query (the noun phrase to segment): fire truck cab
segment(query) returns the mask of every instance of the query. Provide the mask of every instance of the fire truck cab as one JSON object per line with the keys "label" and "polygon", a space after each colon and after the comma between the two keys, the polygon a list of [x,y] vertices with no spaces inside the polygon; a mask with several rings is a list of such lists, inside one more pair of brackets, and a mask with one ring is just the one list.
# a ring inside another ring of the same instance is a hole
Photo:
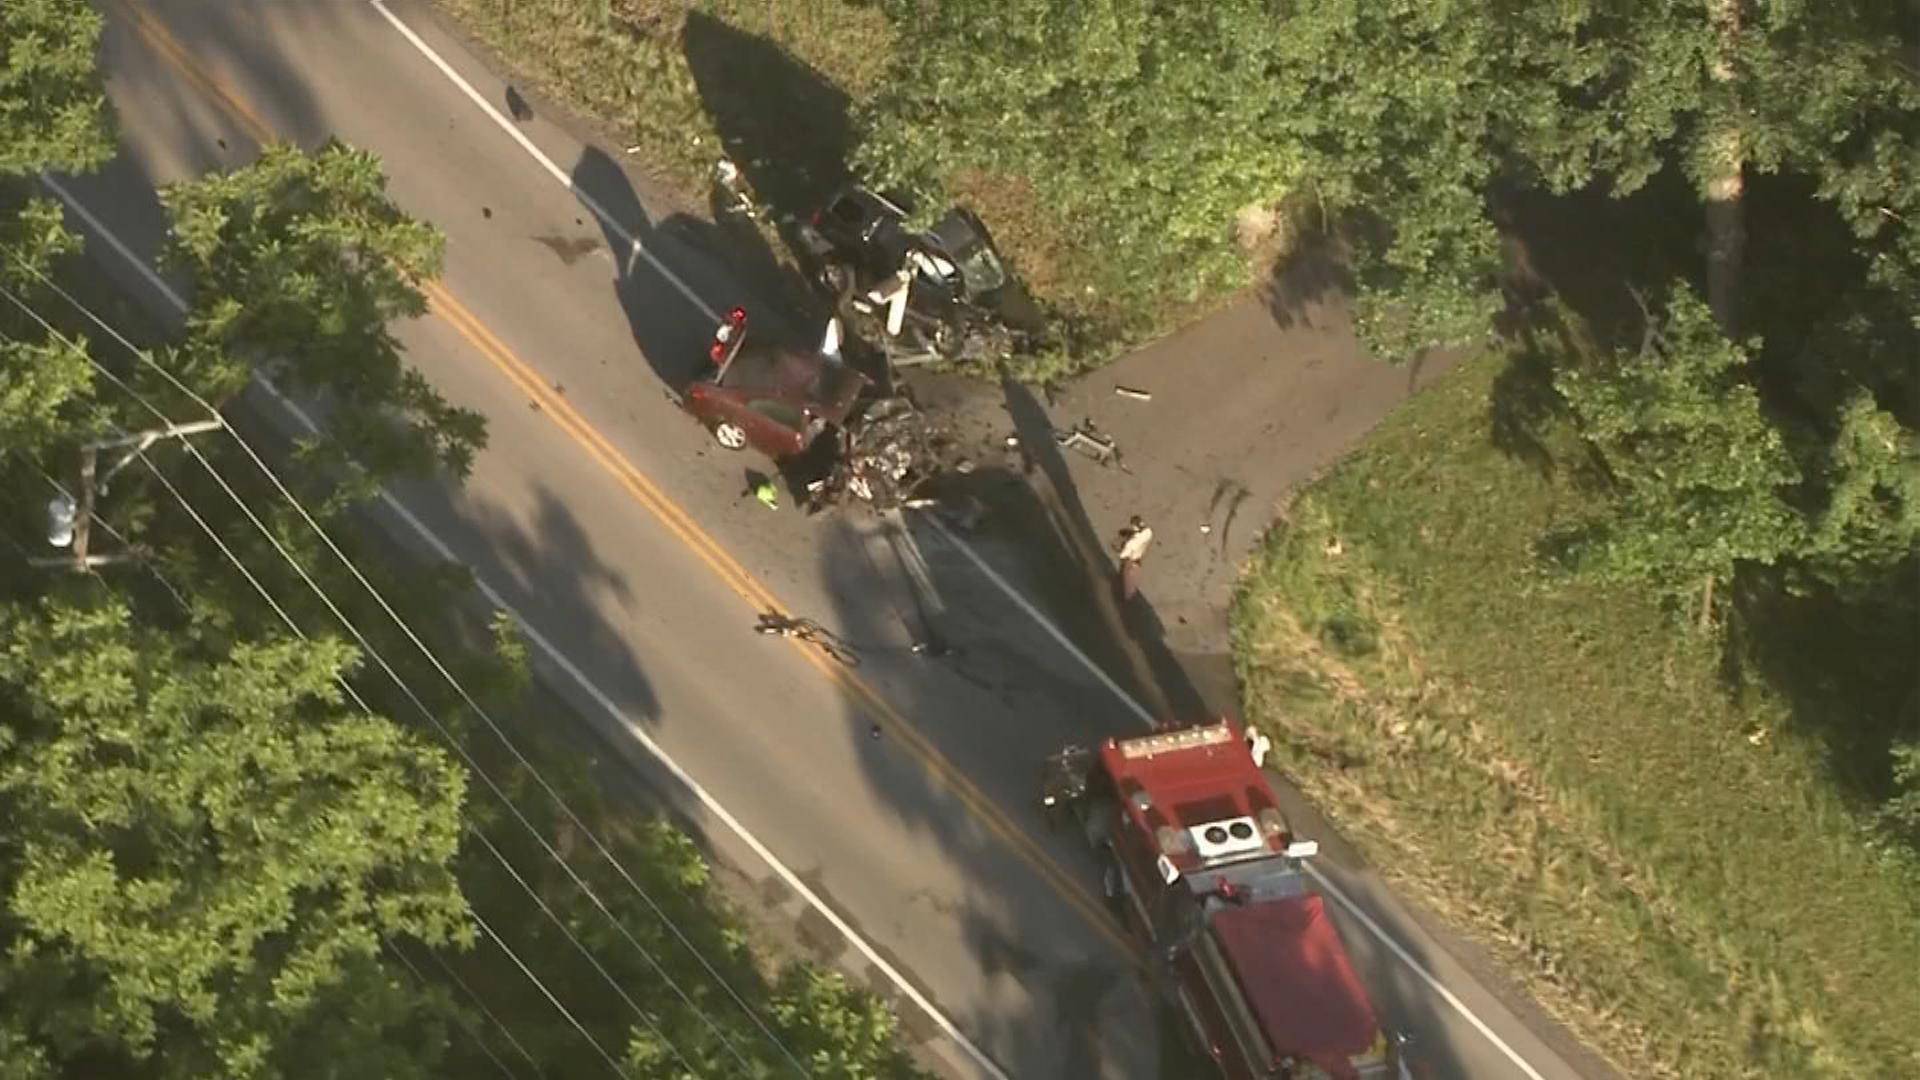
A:
{"label": "fire truck cab", "polygon": [[1105,890],[1149,950],[1157,988],[1181,1016],[1199,1051],[1213,1058],[1226,1080],[1409,1080],[1404,1037],[1384,1031],[1301,864],[1318,846],[1294,837],[1236,724],[1226,720],[1105,741],[1096,748],[1069,746],[1048,760],[1041,799],[1046,809],[1070,809],[1102,860]]}

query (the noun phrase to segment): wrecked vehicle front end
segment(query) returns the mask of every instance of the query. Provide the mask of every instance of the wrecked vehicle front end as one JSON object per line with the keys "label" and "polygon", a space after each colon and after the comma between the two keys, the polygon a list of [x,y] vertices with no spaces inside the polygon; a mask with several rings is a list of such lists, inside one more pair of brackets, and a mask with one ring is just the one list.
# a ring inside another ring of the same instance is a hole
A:
{"label": "wrecked vehicle front end", "polygon": [[960,453],[958,441],[943,426],[934,421],[905,394],[875,399],[838,430],[835,453],[825,465],[824,474],[808,484],[808,511],[814,512],[852,500],[885,511],[914,499],[929,483],[951,472],[966,472],[968,463]]}

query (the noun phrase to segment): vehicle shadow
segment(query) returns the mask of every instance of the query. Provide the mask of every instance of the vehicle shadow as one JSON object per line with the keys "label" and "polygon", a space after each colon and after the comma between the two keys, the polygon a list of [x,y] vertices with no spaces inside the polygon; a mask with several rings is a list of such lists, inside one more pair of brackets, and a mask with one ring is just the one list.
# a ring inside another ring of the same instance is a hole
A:
{"label": "vehicle shadow", "polygon": [[638,349],[664,387],[677,394],[706,364],[705,343],[713,328],[696,297],[723,297],[732,294],[718,268],[655,225],[623,167],[601,148],[588,144],[570,172],[574,192],[595,216],[606,252],[615,269],[613,287]]}

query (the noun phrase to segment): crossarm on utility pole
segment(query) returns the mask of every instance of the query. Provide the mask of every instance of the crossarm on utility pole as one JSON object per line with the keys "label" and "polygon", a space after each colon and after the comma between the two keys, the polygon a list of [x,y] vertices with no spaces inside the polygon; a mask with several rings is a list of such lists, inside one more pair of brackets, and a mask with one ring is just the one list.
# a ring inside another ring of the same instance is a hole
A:
{"label": "crossarm on utility pole", "polygon": [[[82,571],[139,556],[137,551],[105,555],[90,553],[90,526],[97,495],[106,493],[108,481],[134,459],[143,457],[147,449],[160,439],[187,436],[225,427],[224,419],[215,418],[167,426],[90,442],[81,446],[80,488],[72,524],[72,557],[28,560],[34,566],[67,566]],[[128,452],[99,476],[97,468],[99,451],[128,447]],[[65,546],[57,533],[51,537],[55,546]]]}

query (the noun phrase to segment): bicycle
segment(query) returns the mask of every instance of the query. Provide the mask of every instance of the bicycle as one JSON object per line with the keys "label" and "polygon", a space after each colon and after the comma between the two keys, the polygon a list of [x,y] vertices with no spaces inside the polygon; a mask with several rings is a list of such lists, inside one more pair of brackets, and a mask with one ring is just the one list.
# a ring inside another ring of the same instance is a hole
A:
{"label": "bicycle", "polygon": [[848,667],[858,667],[861,659],[849,644],[811,619],[783,615],[777,612],[768,612],[760,615],[754,630],[761,635],[776,636],[799,640],[818,647],[830,658]]}

